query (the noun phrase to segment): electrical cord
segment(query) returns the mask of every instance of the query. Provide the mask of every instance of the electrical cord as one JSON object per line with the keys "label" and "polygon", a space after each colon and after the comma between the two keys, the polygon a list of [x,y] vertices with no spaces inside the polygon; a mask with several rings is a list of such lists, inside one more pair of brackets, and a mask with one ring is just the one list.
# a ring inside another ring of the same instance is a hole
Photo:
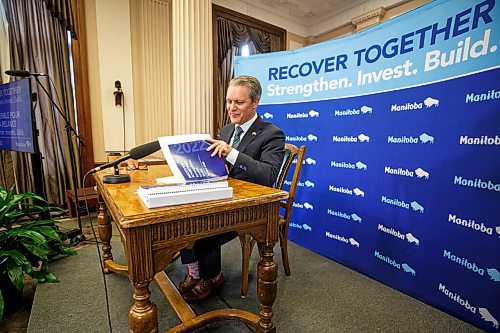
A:
{"label": "electrical cord", "polygon": [[[104,288],[106,304],[107,317],[108,321],[109,328],[109,332],[112,333],[112,325],[110,313],[109,299],[107,286],[105,273],[104,270],[104,263],[102,259],[101,251],[98,245],[103,242],[97,241],[97,237],[92,221],[90,214],[89,209],[87,198],[85,190],[85,185],[84,187],[86,177],[90,174],[90,171],[84,175],[82,182],[82,187],[84,196],[85,206],[86,211],[88,219],[94,238],[99,259]],[[92,242],[91,240],[88,241]]]}

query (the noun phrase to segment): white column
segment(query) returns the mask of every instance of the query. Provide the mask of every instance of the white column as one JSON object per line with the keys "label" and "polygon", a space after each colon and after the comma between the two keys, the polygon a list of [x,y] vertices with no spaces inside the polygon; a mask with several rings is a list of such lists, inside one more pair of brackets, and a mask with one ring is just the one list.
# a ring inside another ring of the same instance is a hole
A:
{"label": "white column", "polygon": [[173,114],[174,134],[201,133],[210,133],[212,126],[212,45],[212,7],[211,0],[172,0],[173,40],[172,46],[173,72]]}

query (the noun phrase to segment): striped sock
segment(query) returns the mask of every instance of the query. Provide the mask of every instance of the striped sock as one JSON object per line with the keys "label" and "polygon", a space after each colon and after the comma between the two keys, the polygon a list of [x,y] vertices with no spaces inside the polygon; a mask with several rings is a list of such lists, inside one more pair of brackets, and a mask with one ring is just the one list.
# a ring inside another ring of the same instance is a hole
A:
{"label": "striped sock", "polygon": [[191,277],[195,279],[199,279],[200,277],[199,271],[199,267],[198,262],[193,262],[195,263],[191,263],[187,264],[188,268],[188,273]]}

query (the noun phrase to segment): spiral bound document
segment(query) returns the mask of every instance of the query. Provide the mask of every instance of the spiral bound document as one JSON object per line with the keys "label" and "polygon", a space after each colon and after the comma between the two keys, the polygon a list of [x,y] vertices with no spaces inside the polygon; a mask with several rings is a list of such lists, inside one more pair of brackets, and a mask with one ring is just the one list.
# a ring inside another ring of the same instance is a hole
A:
{"label": "spiral bound document", "polygon": [[137,193],[140,198],[148,208],[154,208],[175,205],[232,198],[233,192],[233,188],[228,186],[228,181],[220,181],[218,182],[196,183],[192,184],[171,186],[172,185],[163,185],[141,186],[138,189]]}
{"label": "spiral bound document", "polygon": [[207,134],[189,134],[183,135],[160,137],[159,142],[174,179],[183,179],[185,184],[212,181],[217,181],[227,179],[228,175],[224,159],[217,155],[211,156],[214,152],[205,150],[212,144],[207,140],[211,137]]}

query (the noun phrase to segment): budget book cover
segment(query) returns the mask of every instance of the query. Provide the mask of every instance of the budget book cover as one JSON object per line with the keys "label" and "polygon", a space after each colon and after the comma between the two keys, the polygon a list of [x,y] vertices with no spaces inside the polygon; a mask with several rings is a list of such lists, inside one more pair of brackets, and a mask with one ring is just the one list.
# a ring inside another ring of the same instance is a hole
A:
{"label": "budget book cover", "polygon": [[227,179],[228,175],[224,159],[217,156],[211,157],[212,152],[205,150],[212,144],[206,140],[211,136],[202,134],[200,135],[185,135],[165,137],[161,137],[159,141],[168,164],[175,178],[184,178],[186,184],[201,182],[216,181]]}

